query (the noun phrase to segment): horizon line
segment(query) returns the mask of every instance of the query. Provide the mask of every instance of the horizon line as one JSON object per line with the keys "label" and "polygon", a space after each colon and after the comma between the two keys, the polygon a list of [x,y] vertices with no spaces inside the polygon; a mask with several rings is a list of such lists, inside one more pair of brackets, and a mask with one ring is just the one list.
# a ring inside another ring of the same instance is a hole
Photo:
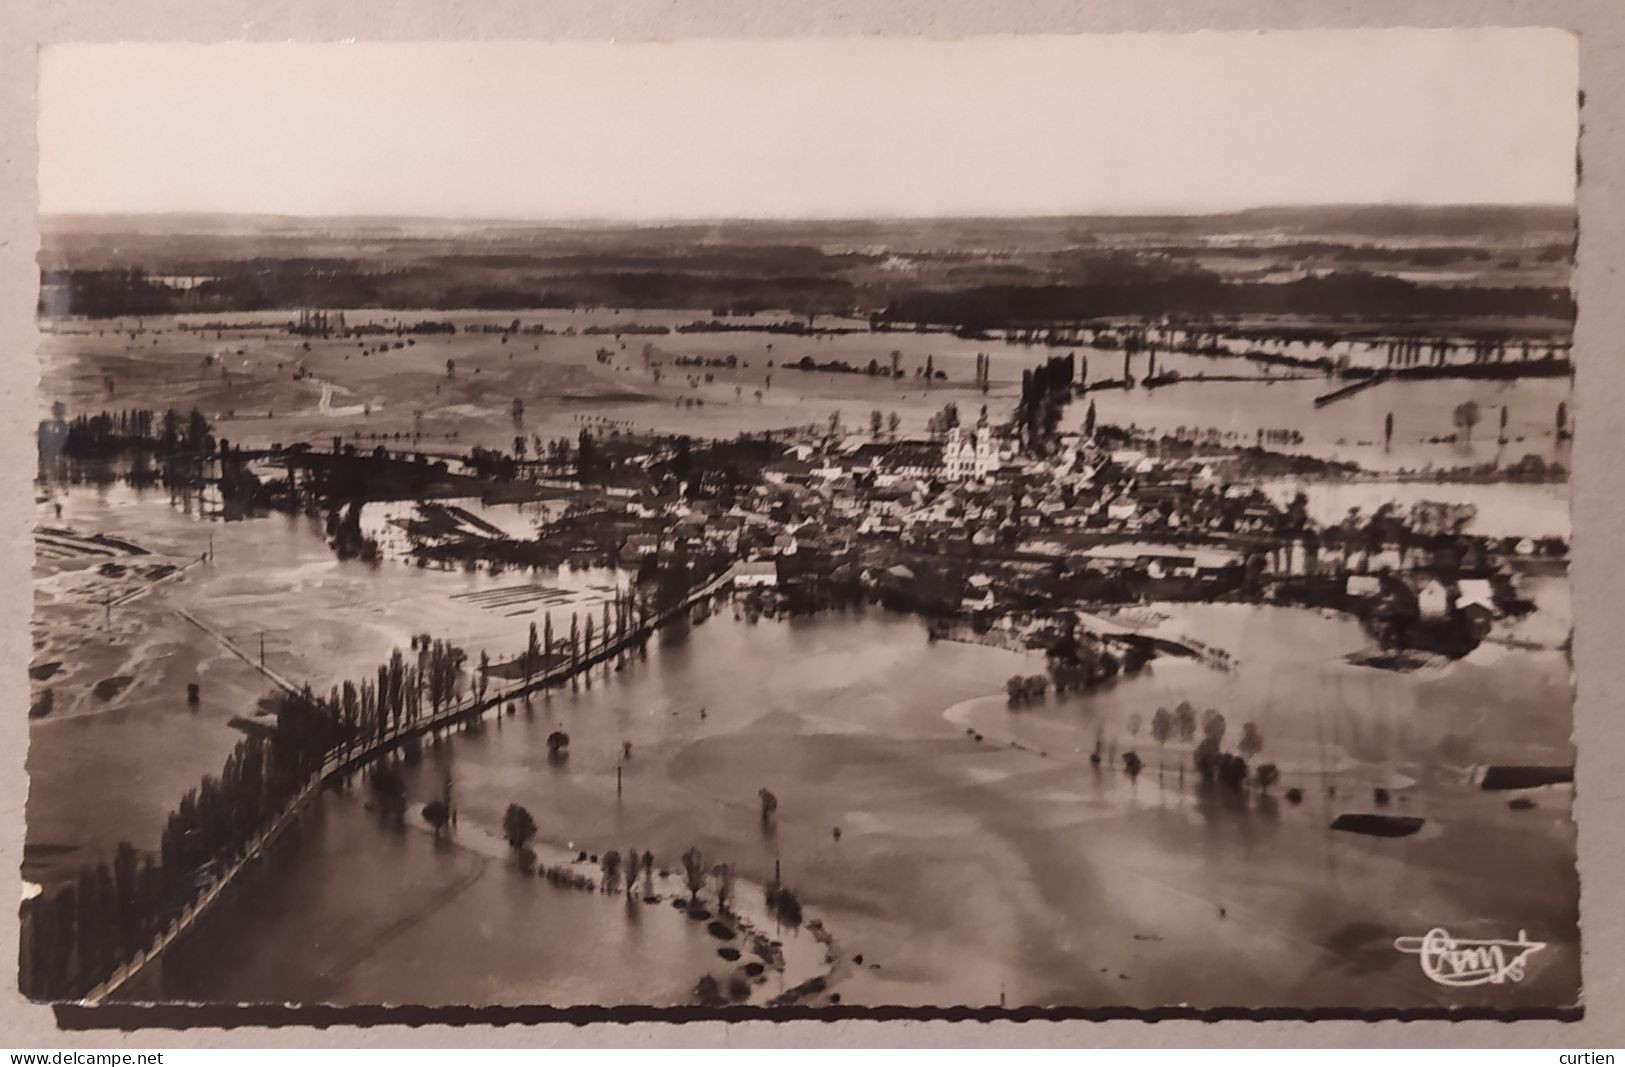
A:
{"label": "horizon line", "polygon": [[592,226],[664,227],[715,224],[869,223],[1069,220],[1073,219],[1214,218],[1272,212],[1387,209],[1429,211],[1504,210],[1578,211],[1577,203],[1570,201],[1328,201],[1318,202],[1259,204],[1235,207],[1182,210],[1176,207],[1080,210],[1076,212],[927,214],[632,216],[485,216],[475,215],[361,212],[338,214],[303,214],[273,211],[189,209],[164,210],[92,210],[40,211],[36,215],[38,222],[109,219],[215,219],[272,220],[298,222],[429,222],[467,225]]}

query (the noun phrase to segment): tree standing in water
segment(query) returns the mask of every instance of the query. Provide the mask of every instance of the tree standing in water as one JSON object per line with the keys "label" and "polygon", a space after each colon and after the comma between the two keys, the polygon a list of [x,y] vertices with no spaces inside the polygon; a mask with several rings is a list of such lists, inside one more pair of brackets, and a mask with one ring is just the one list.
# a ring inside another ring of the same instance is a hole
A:
{"label": "tree standing in water", "polygon": [[726,911],[732,898],[736,879],[734,868],[729,864],[717,864],[712,869],[711,873],[716,892],[718,911]]}
{"label": "tree standing in water", "polygon": [[634,849],[628,849],[625,855],[625,885],[626,893],[629,897],[634,894],[639,876],[641,872],[641,855]]}
{"label": "tree standing in water", "polygon": [[579,664],[580,634],[578,620],[576,614],[572,612],[571,619],[570,642],[570,663],[572,688],[577,684],[576,674]]}
{"label": "tree standing in water", "polygon": [[537,826],[534,819],[527,809],[517,804],[510,804],[505,812],[502,823],[504,837],[513,849],[518,849],[527,845],[537,832]]}
{"label": "tree standing in water", "polygon": [[707,871],[703,855],[697,847],[691,847],[681,857],[684,870],[684,883],[690,894],[690,906],[697,904],[700,891],[704,888],[707,876]]}
{"label": "tree standing in water", "polygon": [[1243,724],[1243,734],[1238,744],[1237,752],[1245,758],[1250,759],[1264,748],[1264,743],[1255,723],[1249,721]]}
{"label": "tree standing in water", "polygon": [[1469,400],[1455,407],[1453,414],[1454,424],[1463,431],[1464,441],[1470,442],[1473,430],[1482,418],[1479,406],[1475,401]]}
{"label": "tree standing in water", "polygon": [[1197,720],[1194,708],[1188,701],[1183,701],[1174,709],[1174,727],[1181,740],[1188,743],[1194,739],[1197,726]]}

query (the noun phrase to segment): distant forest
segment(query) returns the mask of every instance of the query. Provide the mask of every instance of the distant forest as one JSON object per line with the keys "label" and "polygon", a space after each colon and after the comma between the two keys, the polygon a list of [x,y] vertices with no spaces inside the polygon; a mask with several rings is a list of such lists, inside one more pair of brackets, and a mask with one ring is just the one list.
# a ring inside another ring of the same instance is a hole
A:
{"label": "distant forest", "polygon": [[1251,315],[1290,315],[1321,319],[1356,317],[1370,321],[1504,317],[1572,320],[1576,310],[1570,290],[1529,287],[1502,288],[1424,285],[1397,278],[1361,272],[1331,274],[1286,282],[1264,283],[1228,282],[1209,274],[1121,284],[1033,287],[995,286],[948,292],[910,294],[889,304],[881,318],[892,322],[940,324],[975,330],[1004,326],[1074,321],[1103,316],[1217,317]]}
{"label": "distant forest", "polygon": [[635,227],[441,226],[305,220],[169,220],[67,220],[45,225],[39,313],[101,317],[322,307],[518,310],[548,308],[639,307],[856,316],[886,326],[934,325],[969,330],[1125,316],[1195,318],[1252,315],[1379,321],[1475,318],[1572,320],[1573,215],[1559,209],[1397,209],[1281,212],[1187,219],[942,220],[859,222],[738,222]]}

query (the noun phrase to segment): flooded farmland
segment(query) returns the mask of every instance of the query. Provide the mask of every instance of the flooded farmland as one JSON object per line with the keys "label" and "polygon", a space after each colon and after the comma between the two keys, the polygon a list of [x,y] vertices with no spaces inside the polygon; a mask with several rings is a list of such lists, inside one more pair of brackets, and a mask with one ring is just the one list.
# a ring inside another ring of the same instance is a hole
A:
{"label": "flooded farmland", "polygon": [[[1514,914],[1554,945],[1529,990],[1561,990],[1577,965],[1574,913],[1549,907],[1573,872],[1557,859],[1571,846],[1566,787],[1544,790],[1534,811],[1514,811],[1467,780],[1470,763],[1563,758],[1567,722],[1540,717],[1568,681],[1561,654],[1493,650],[1428,677],[1433,696],[1406,696],[1406,679],[1336,658],[1360,643],[1346,623],[1295,610],[1162,607],[1168,623],[1236,644],[1243,665],[1230,675],[1175,658],[1097,694],[1052,696],[1040,706],[1011,709],[999,691],[1007,674],[1033,669],[1034,657],[926,637],[917,621],[874,611],[756,624],[725,611],[691,630],[669,633],[641,659],[440,742],[404,770],[414,807],[452,782],[463,828],[495,827],[510,802],[537,812],[541,842],[560,851],[647,848],[665,865],[693,845],[761,885],[778,868],[841,947],[833,988],[869,1003],[934,1004],[1019,996],[1024,1003],[1157,1003],[1177,993],[1192,953],[1230,970],[1235,985],[1216,1000],[1314,1004],[1356,971],[1368,1003],[1430,1005],[1438,993],[1387,962],[1391,940],[1440,913],[1491,926]],[[536,978],[491,990],[492,999],[556,1003],[544,976],[578,949],[546,941],[563,899],[610,959],[647,953],[650,997],[697,959],[681,930],[655,930],[663,914],[626,918],[618,901],[510,882],[511,870],[465,849],[378,826],[355,796],[331,795],[237,905],[214,916],[204,935],[216,949],[165,967],[166,996],[223,984],[252,999],[305,1001],[391,995],[363,980],[411,958],[440,958],[444,989],[490,980],[491,956],[454,950],[504,940],[511,894],[542,894],[535,923],[494,955],[533,953]],[[1199,788],[1178,744],[1163,752],[1130,721],[1180,699],[1254,718],[1283,775],[1278,792],[1239,803]],[[1400,810],[1429,818],[1428,834],[1395,842],[1331,833],[1328,820],[1342,810],[1368,810],[1373,786],[1391,788]],[[316,924],[346,930],[307,955],[272,952],[268,906],[297,913],[308,895]],[[1101,737],[1117,752],[1137,745],[1149,765],[1136,781],[1086,758]],[[1553,884],[1510,889],[1495,873],[1503,864],[1547,872]],[[766,786],[780,799],[776,827],[765,832],[755,797]],[[549,760],[545,737],[556,729],[571,735],[568,760]],[[364,929],[393,923],[400,929],[368,950]],[[467,895],[449,887],[491,866]],[[1309,793],[1300,806],[1281,798],[1294,785]],[[350,892],[317,892],[328,877]],[[348,909],[366,910],[351,932]]]}
{"label": "flooded farmland", "polygon": [[[899,431],[918,434],[947,402],[968,416],[985,405],[993,420],[1006,419],[1018,399],[1022,369],[1058,351],[1075,353],[1092,383],[1123,376],[1121,351],[1012,344],[999,339],[969,340],[942,333],[869,332],[850,319],[826,323],[856,332],[799,337],[760,332],[675,333],[676,327],[710,318],[705,312],[665,310],[431,313],[358,309],[347,312],[353,325],[445,321],[466,332],[359,343],[335,338],[302,339],[267,327],[268,315],[237,315],[256,329],[210,331],[233,316],[193,316],[131,321],[135,339],[110,324],[75,323],[46,333],[47,360],[40,395],[82,406],[105,401],[103,379],[111,371],[122,403],[145,403],[182,393],[220,424],[220,433],[244,445],[326,440],[339,433],[366,442],[403,434],[430,451],[510,447],[515,434],[551,439],[593,425],[720,437],[822,422],[837,412],[849,428],[863,425],[873,410],[899,413]],[[1570,396],[1568,379],[1391,381],[1321,409],[1312,400],[1336,387],[1337,380],[1319,372],[1263,369],[1247,361],[1177,353],[1159,354],[1157,370],[1246,378],[1091,392],[1101,420],[1169,432],[1184,428],[1216,431],[1235,444],[1252,444],[1258,430],[1288,430],[1304,436],[1291,450],[1383,471],[1444,469],[1535,456],[1562,463],[1568,449],[1556,434],[1556,408]],[[890,367],[895,353],[902,377],[790,368],[795,361]],[[1455,441],[1454,410],[1471,399],[1487,414],[1477,437]],[[978,353],[992,359],[985,390],[973,380]],[[1150,367],[1143,353],[1129,362],[1136,380]],[[1507,442],[1501,443],[1497,419],[1508,408]],[[1384,444],[1384,417],[1394,415],[1394,439]],[[511,418],[514,398],[523,401],[523,415]],[[323,404],[336,388],[346,403]],[[922,378],[928,362],[942,381]]]}
{"label": "flooded farmland", "polygon": [[[1575,1012],[1580,986],[1568,469],[1574,430],[1563,213],[1484,219],[1486,252],[1413,227],[1457,222],[1427,216],[1372,237],[1301,240],[1287,217],[1240,242],[1230,220],[1055,235],[1041,222],[835,224],[789,246],[757,226],[528,232],[469,253],[466,235],[364,242],[334,260],[236,261],[236,238],[130,236],[131,247],[220,248],[219,264],[166,263],[156,282],[121,264],[52,270],[43,325],[22,979],[35,996],[111,1002],[756,1009],[1485,1011]],[[1520,953],[1493,976],[1441,975],[1444,942]],[[1368,284],[1331,266],[1347,257],[1383,274]],[[1465,286],[1468,262],[1502,289]],[[71,256],[104,255],[82,232]]]}

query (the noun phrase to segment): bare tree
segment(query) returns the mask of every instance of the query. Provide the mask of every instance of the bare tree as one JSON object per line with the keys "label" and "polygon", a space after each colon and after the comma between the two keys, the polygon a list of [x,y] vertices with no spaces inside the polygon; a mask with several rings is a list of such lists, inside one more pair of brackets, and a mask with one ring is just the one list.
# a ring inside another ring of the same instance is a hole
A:
{"label": "bare tree", "polygon": [[715,889],[719,911],[726,911],[732,898],[736,880],[734,868],[729,864],[716,864],[711,871],[711,875]]}
{"label": "bare tree", "polygon": [[1455,407],[1453,415],[1455,426],[1463,431],[1465,441],[1471,441],[1473,430],[1481,419],[1481,411],[1476,401],[1469,400]]}
{"label": "bare tree", "polygon": [[703,854],[697,847],[691,847],[681,857],[683,865],[685,886],[690,894],[690,905],[697,904],[699,894],[704,888],[707,878],[707,870]]}

